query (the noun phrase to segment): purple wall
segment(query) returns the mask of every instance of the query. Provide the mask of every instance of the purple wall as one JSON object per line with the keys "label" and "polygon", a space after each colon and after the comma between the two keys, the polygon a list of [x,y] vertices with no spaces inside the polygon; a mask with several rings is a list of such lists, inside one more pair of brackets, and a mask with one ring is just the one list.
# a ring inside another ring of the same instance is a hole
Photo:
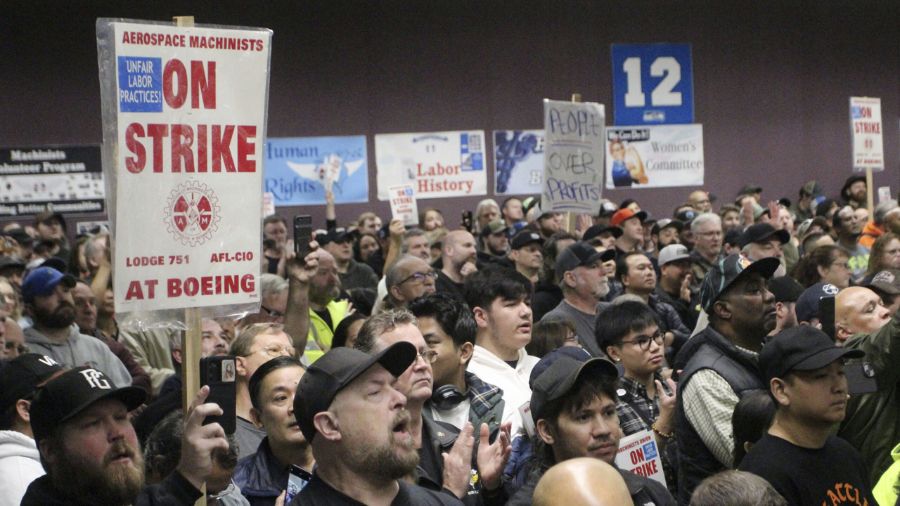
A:
{"label": "purple wall", "polygon": [[[94,23],[97,16],[163,20],[179,14],[195,14],[197,22],[269,27],[274,30],[268,133],[272,137],[363,134],[369,137],[370,195],[374,199],[374,133],[438,130],[541,128],[543,98],[566,99],[579,91],[585,100],[611,104],[610,43],[692,42],[696,121],[704,125],[707,188],[726,202],[747,182],[762,184],[767,198],[794,197],[804,181],[817,178],[832,195],[850,173],[849,95],[881,97],[887,170],[874,176],[876,186],[891,185],[895,196],[900,185],[900,131],[900,3],[893,1],[676,2],[536,1],[371,1],[309,0],[302,2],[210,2],[198,7],[189,2],[130,2],[124,1],[20,2],[0,20],[0,146],[100,143],[101,131]],[[612,200],[635,197],[656,216],[667,215],[693,188],[606,191]],[[481,197],[420,201],[420,207],[437,205],[454,225],[462,208],[473,208]],[[386,217],[390,211],[386,202],[337,207],[340,222],[372,208]],[[301,210],[323,221],[325,212],[319,207]],[[286,216],[301,209],[281,209]]]}

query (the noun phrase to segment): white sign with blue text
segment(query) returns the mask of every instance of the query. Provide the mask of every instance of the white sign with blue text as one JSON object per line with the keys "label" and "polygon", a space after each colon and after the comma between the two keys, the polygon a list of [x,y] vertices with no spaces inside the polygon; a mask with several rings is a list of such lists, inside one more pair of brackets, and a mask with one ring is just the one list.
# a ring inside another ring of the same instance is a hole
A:
{"label": "white sign with blue text", "polygon": [[611,189],[635,187],[639,188],[685,186],[701,186],[704,181],[704,153],[702,124],[690,125],[664,125],[650,126],[646,125],[611,127],[606,128],[608,145],[606,188]]}
{"label": "white sign with blue text", "polygon": [[686,124],[694,122],[691,45],[687,44],[613,44],[611,48],[613,84],[614,125],[666,124]]}
{"label": "white sign with blue text", "polygon": [[599,210],[604,168],[605,139],[604,135],[605,113],[603,104],[554,101],[544,99],[545,138],[544,149],[544,171],[541,207],[546,211],[588,213],[596,214]]}

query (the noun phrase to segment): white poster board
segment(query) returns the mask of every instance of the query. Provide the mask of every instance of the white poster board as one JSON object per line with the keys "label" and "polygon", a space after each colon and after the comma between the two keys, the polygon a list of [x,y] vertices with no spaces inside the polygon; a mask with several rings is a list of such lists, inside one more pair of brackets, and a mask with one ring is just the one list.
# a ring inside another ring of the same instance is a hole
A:
{"label": "white poster board", "polygon": [[412,183],[418,199],[485,195],[487,187],[484,148],[484,132],[479,130],[421,133],[377,134],[375,140],[378,192],[378,200],[389,200],[389,187]]}
{"label": "white poster board", "polygon": [[605,142],[604,135],[605,113],[603,104],[556,101],[544,99],[545,146],[544,151],[544,171],[541,207],[544,211],[572,212],[598,214],[601,203]]}
{"label": "white poster board", "polygon": [[701,186],[704,181],[704,154],[702,125],[698,124],[677,125],[608,127],[607,136],[606,189],[688,186]]}
{"label": "white poster board", "polygon": [[850,97],[850,122],[852,141],[852,157],[854,170],[861,170],[870,169],[874,171],[884,171],[884,157],[882,131],[881,102],[880,98],[860,97]]}
{"label": "white poster board", "polygon": [[244,307],[248,310],[258,306],[258,278],[261,258],[262,159],[266,122],[271,30],[205,26],[181,27],[160,23],[101,19],[96,22],[104,124],[104,167],[110,182],[111,218],[114,237],[114,293],[117,312],[151,311],[195,307]]}
{"label": "white poster board", "polygon": [[615,462],[618,468],[655,480],[666,486],[665,478],[659,448],[651,431],[644,430],[625,437],[621,438]]}
{"label": "white poster board", "polygon": [[418,225],[418,212],[414,187],[411,183],[404,185],[400,185],[389,188],[392,218],[402,220],[405,226],[413,226]]}

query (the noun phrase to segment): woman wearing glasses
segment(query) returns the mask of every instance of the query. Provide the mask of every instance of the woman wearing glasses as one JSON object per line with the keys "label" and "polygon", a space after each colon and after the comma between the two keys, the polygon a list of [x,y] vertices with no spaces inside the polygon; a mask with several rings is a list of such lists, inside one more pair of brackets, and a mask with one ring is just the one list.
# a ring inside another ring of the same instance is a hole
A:
{"label": "woman wearing glasses", "polygon": [[676,385],[663,371],[665,364],[665,352],[664,337],[659,327],[656,313],[642,302],[625,301],[606,308],[597,316],[595,334],[599,345],[617,365],[622,373],[618,390],[617,412],[620,426],[625,436],[644,430],[652,431],[659,446],[668,487],[674,496],[676,481],[674,456],[676,449],[674,440],[676,393]]}

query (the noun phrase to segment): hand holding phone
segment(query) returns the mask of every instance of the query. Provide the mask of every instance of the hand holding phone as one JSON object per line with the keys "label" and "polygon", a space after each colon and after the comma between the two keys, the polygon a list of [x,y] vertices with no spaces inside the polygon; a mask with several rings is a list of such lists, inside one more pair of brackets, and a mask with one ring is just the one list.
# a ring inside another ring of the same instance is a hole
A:
{"label": "hand holding phone", "polygon": [[218,404],[224,414],[217,416],[207,416],[202,424],[219,423],[222,427],[226,434],[234,434],[236,427],[236,371],[235,356],[207,356],[200,360],[200,377],[201,385],[208,385],[211,390],[206,402]]}
{"label": "hand holding phone", "polygon": [[294,252],[297,258],[302,259],[306,257],[310,252],[310,248],[309,244],[312,240],[312,219],[310,215],[296,215],[293,222],[294,232]]}
{"label": "hand holding phone", "polygon": [[285,504],[289,504],[292,500],[308,483],[312,477],[311,473],[308,472],[298,466],[292,464],[290,467],[287,489],[286,488]]}

